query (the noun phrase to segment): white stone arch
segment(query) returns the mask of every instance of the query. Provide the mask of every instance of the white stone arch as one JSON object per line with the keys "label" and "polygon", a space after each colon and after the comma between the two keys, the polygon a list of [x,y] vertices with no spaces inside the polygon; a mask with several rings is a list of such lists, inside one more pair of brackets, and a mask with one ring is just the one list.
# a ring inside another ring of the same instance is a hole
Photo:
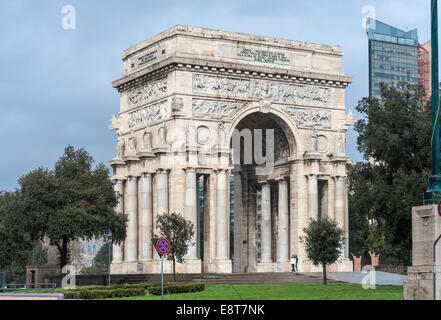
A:
{"label": "white stone arch", "polygon": [[227,132],[227,142],[230,143],[234,131],[240,122],[245,118],[250,115],[254,113],[260,113],[271,114],[277,116],[274,119],[279,125],[285,134],[289,144],[290,150],[290,158],[294,159],[300,157],[300,152],[304,149],[303,146],[299,131],[294,122],[285,112],[277,108],[272,104],[263,108],[263,103],[260,104],[255,102],[246,105],[237,111],[232,117]]}

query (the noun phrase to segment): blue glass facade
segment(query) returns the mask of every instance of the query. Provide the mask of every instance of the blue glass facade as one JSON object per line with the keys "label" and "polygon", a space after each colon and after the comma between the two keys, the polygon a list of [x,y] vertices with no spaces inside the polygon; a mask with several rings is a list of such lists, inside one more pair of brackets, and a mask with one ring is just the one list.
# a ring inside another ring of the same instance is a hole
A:
{"label": "blue glass facade", "polygon": [[419,71],[418,58],[419,53],[417,29],[406,32],[388,25],[377,20],[368,20],[368,27],[369,51],[369,96],[380,98],[380,92],[379,87],[382,82],[388,85],[396,85],[401,81],[417,84],[419,81]]}

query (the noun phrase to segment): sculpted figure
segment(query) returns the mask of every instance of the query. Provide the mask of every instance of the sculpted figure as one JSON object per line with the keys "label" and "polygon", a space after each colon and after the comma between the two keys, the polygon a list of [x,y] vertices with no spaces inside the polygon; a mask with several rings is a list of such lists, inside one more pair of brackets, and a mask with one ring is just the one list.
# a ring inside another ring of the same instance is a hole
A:
{"label": "sculpted figure", "polygon": [[345,150],[345,138],[343,133],[341,132],[340,131],[337,135],[336,142],[336,150],[337,154],[344,154]]}
{"label": "sculpted figure", "polygon": [[167,145],[166,138],[166,133],[165,122],[163,121],[158,131],[158,142],[160,146]]}
{"label": "sculpted figure", "polygon": [[136,141],[135,137],[131,137],[130,139],[129,137],[129,148],[131,153],[136,153],[136,147],[137,149]]}
{"label": "sculpted figure", "polygon": [[124,138],[120,137],[118,137],[117,142],[117,156],[118,158],[122,158],[124,156],[125,146],[125,142]]}
{"label": "sculpted figure", "polygon": [[152,136],[150,132],[146,131],[145,131],[143,135],[143,149],[148,150],[150,150],[152,146],[152,144],[151,140]]}

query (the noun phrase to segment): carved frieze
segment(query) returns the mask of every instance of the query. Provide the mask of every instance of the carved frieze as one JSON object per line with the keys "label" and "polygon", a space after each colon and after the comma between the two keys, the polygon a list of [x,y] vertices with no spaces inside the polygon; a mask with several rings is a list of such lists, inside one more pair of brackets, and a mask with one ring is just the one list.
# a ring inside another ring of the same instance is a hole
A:
{"label": "carved frieze", "polygon": [[139,110],[137,110],[127,114],[127,124],[129,129],[135,129],[143,127],[153,122],[163,119],[167,116],[167,100],[159,103],[151,105]]}
{"label": "carved frieze", "polygon": [[209,94],[213,94],[225,96],[230,96],[240,98],[249,98],[249,81],[245,80],[232,79],[223,77],[217,77],[199,74],[193,74],[193,92],[196,93]]}
{"label": "carved frieze", "polygon": [[294,85],[262,80],[241,80],[229,78],[212,76],[197,74],[193,74],[193,92],[203,94],[213,94],[238,98],[254,98],[279,102],[283,102],[303,105],[316,106],[329,106],[331,102],[332,92],[332,88],[307,85]]}
{"label": "carved frieze", "polygon": [[131,106],[135,106],[150,102],[151,101],[165,95],[167,92],[167,79],[165,78],[160,80],[142,85],[132,90],[128,91],[128,104]]}
{"label": "carved frieze", "polygon": [[219,101],[199,99],[193,99],[192,105],[193,115],[198,116],[203,116],[213,118],[219,118],[228,117],[232,115],[235,111],[244,105],[244,103],[240,103],[231,101]]}
{"label": "carved frieze", "polygon": [[281,108],[293,119],[297,127],[305,127],[309,128],[316,127],[327,128],[331,128],[331,112],[326,111],[308,110],[304,109],[300,109],[293,107],[289,107],[285,106]]}

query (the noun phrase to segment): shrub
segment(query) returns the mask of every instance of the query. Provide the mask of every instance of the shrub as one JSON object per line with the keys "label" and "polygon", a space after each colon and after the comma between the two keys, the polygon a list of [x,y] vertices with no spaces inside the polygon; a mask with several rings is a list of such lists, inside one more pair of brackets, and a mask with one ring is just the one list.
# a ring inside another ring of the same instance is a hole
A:
{"label": "shrub", "polygon": [[[197,292],[205,290],[205,284],[203,283],[188,283],[184,284],[170,284],[164,285],[164,294],[171,294],[184,293]],[[150,294],[155,295],[161,295],[161,286],[159,285],[155,285],[157,286],[153,286],[149,289],[148,290]]]}
{"label": "shrub", "polygon": [[107,290],[85,289],[75,290],[71,290],[63,292],[66,299],[86,299],[84,300],[92,299],[115,298],[136,296],[145,295],[145,288],[133,288],[125,289],[121,288],[119,289]]}

